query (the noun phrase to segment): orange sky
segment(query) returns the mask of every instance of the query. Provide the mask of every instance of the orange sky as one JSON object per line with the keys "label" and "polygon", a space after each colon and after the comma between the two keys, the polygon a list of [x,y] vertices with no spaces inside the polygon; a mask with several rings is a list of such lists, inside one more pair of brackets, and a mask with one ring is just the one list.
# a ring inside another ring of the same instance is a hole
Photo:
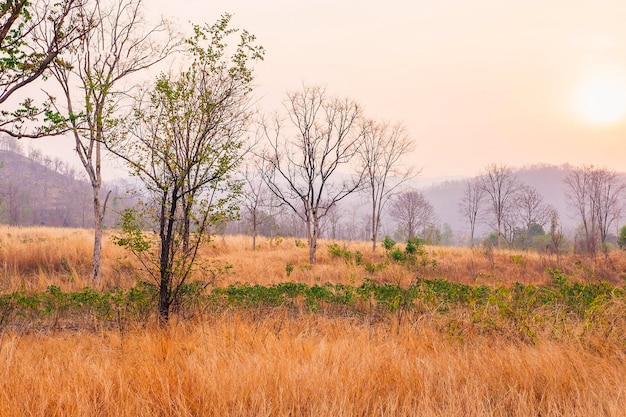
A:
{"label": "orange sky", "polygon": [[422,177],[474,175],[490,162],[504,163],[515,167],[537,163],[591,163],[626,172],[626,122],[624,118],[610,124],[593,123],[579,109],[591,105],[580,98],[585,85],[595,80],[616,90],[626,79],[626,1],[539,0],[431,0],[427,1],[257,0],[144,0],[152,15],[159,13],[178,20],[186,30],[188,20],[212,23],[224,12],[234,13],[233,26],[249,29],[267,49],[266,60],[257,66],[257,92],[262,110],[270,111],[278,108],[286,90],[299,89],[303,83],[325,85],[332,94],[349,97],[360,103],[370,117],[380,120],[403,121],[419,144],[411,160],[424,171]]}

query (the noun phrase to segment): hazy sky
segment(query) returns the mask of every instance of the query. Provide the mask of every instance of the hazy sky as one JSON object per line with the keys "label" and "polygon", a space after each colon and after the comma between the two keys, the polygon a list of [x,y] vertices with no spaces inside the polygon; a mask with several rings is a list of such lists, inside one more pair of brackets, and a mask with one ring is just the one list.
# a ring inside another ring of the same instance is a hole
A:
{"label": "hazy sky", "polygon": [[257,66],[257,95],[264,111],[277,110],[287,90],[300,89],[303,83],[326,86],[333,95],[346,96],[360,103],[369,117],[383,121],[403,121],[418,144],[411,162],[423,168],[422,176],[474,175],[490,162],[504,163],[516,167],[537,163],[590,163],[626,171],[626,118],[626,1],[539,0],[416,0],[407,1],[283,0],[144,0],[150,12],[176,19],[186,29],[188,21],[213,23],[223,12],[234,13],[233,26],[249,29],[266,49],[266,60]]}

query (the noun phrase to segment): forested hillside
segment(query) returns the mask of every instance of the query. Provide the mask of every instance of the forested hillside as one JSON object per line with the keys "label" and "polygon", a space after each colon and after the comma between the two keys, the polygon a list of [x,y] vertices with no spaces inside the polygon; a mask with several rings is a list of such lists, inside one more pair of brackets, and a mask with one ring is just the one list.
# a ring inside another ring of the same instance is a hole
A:
{"label": "forested hillside", "polygon": [[[87,181],[80,179],[76,171],[60,160],[53,160],[35,152],[29,157],[12,150],[0,150],[0,223],[12,225],[36,225],[93,228],[93,211],[91,187]],[[132,203],[124,194],[124,190],[118,184],[110,184],[104,191],[112,190],[109,200],[109,207],[105,222],[106,227],[115,227],[120,209]]]}

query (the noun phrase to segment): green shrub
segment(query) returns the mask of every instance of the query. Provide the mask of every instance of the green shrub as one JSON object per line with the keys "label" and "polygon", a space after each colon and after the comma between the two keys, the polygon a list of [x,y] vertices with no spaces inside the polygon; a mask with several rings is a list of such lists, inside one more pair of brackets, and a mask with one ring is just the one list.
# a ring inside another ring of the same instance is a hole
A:
{"label": "green shrub", "polygon": [[384,241],[383,239],[382,244],[384,248],[386,251],[390,251],[395,246],[396,242],[389,236],[385,236]]}
{"label": "green shrub", "polygon": [[617,240],[618,245],[620,249],[625,250],[626,250],[626,225],[620,229],[620,234]]}
{"label": "green shrub", "polygon": [[351,252],[348,250],[339,246],[339,244],[333,243],[328,245],[328,252],[332,257],[336,257],[343,258],[346,263],[350,263],[354,259],[355,265],[361,265],[363,260],[363,254],[359,251]]}

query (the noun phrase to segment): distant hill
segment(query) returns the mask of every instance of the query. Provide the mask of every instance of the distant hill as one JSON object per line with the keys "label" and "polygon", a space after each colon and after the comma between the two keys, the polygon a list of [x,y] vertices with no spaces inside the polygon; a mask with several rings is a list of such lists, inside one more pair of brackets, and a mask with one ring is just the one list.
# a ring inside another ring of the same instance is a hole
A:
{"label": "distant hill", "polygon": [[[0,149],[0,223],[15,225],[37,225],[90,228],[93,224],[92,191],[89,182],[79,178],[75,171],[57,160],[53,161],[40,155],[30,158],[12,150]],[[442,179],[418,178],[411,183],[412,188],[421,190],[426,198],[433,206],[440,227],[448,223],[457,239],[468,233],[468,221],[459,214],[459,203],[463,197],[465,178]],[[535,187],[543,197],[545,202],[557,209],[562,224],[566,232],[572,231],[576,226],[577,221],[567,205],[564,180],[572,168],[571,166],[537,165],[514,170],[519,182]],[[351,196],[340,203],[341,223],[339,238],[368,239],[369,200],[365,194]],[[119,212],[136,202],[124,196],[130,182],[119,181],[104,185],[103,192],[112,190],[105,221],[105,227],[116,227]],[[384,212],[381,236],[394,233],[395,227],[388,214]],[[287,228],[287,222],[282,221],[281,233],[297,233]],[[478,231],[479,235],[489,232],[483,224]],[[241,226],[232,230],[242,233]]]}
{"label": "distant hill", "polygon": [[[10,150],[0,150],[0,223],[14,225],[38,225],[68,227],[93,227],[92,189],[87,181],[79,179],[73,169],[67,169],[64,164],[46,158],[32,159]],[[103,191],[113,190],[109,203],[108,213],[105,219],[105,226],[111,227],[116,224],[119,210],[128,204],[118,186],[113,185],[103,187]]]}

